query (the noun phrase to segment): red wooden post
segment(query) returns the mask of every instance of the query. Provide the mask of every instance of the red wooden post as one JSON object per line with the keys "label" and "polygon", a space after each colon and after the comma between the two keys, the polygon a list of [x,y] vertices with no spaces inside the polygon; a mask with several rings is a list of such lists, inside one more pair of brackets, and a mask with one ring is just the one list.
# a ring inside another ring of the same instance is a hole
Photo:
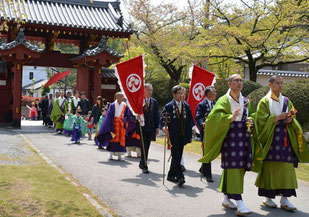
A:
{"label": "red wooden post", "polygon": [[102,72],[101,68],[96,68],[93,72],[94,83],[93,84],[93,94],[94,92],[93,102],[91,103],[95,104],[96,102],[96,98],[97,96],[101,96],[101,87],[102,81],[101,83],[102,77]]}
{"label": "red wooden post", "polygon": [[22,65],[18,63],[15,63],[12,70],[14,73],[14,78],[13,85],[14,83],[13,94],[13,127],[16,128],[20,128],[21,126],[21,104],[22,86]]}
{"label": "red wooden post", "polygon": [[77,78],[78,76],[77,82],[78,80],[77,86],[77,90],[80,92],[84,91],[86,92],[86,96],[89,100],[91,95],[90,90],[91,83],[90,76],[90,68],[86,67],[82,67],[84,68],[78,68],[77,71]]}

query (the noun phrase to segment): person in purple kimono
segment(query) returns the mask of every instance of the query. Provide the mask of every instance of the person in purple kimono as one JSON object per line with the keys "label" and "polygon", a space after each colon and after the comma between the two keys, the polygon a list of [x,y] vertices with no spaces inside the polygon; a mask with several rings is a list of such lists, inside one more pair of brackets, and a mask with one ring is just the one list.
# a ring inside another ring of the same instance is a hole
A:
{"label": "person in purple kimono", "polygon": [[[224,96],[220,97],[215,106],[207,117],[205,125],[205,132],[204,153],[204,157],[198,161],[204,163],[209,163],[216,158],[221,152],[221,166],[223,170],[219,186],[219,190],[223,193],[222,205],[227,208],[232,209],[237,209],[236,215],[246,215],[252,213],[250,209],[247,208],[243,202],[241,194],[243,193],[244,177],[246,171],[252,170],[252,149],[254,149],[255,142],[250,135],[250,131],[247,127],[253,125],[253,120],[251,116],[254,112],[247,98],[242,96],[241,91],[243,87],[243,80],[239,74],[234,74],[228,78],[228,85],[230,88]],[[232,199],[236,201],[236,205],[230,200]]]}
{"label": "person in purple kimono", "polygon": [[128,112],[125,115],[127,125],[126,128],[126,143],[127,155],[128,157],[132,157],[132,153],[130,152],[135,152],[137,153],[137,157],[141,157],[141,142],[139,132],[139,123],[138,123],[136,118],[128,108]]}
{"label": "person in purple kimono", "polygon": [[281,196],[280,203],[280,207],[285,210],[290,211],[296,210],[296,207],[287,199],[296,195],[297,181],[295,169],[298,165],[298,163],[309,163],[309,150],[300,125],[294,115],[296,111],[291,100],[281,94],[283,87],[283,79],[279,76],[275,75],[269,78],[269,84],[270,90],[267,95],[260,100],[257,108],[256,119],[256,123],[258,131],[259,139],[263,147],[263,157],[260,158],[261,164],[261,168],[255,184],[258,188],[258,195],[265,197],[263,204],[268,207],[273,208],[278,207],[274,200],[277,196]]}
{"label": "person in purple kimono", "polygon": [[117,92],[115,95],[116,100],[112,103],[110,105],[107,111],[104,119],[100,128],[97,138],[101,144],[107,144],[107,150],[110,152],[108,156],[108,160],[112,160],[112,156],[118,157],[118,160],[125,161],[123,156],[126,152],[126,148],[125,143],[126,133],[124,115],[128,112],[126,104],[123,101],[125,96],[121,92]]}

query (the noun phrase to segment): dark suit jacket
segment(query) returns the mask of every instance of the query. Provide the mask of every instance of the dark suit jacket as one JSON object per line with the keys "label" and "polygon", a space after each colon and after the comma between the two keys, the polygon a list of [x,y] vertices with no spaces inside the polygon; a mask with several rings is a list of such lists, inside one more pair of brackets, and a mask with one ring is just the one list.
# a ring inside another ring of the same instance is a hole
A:
{"label": "dark suit jacket", "polygon": [[48,112],[48,100],[47,99],[43,99],[41,103],[41,107],[42,113],[43,116],[47,114]]}
{"label": "dark suit jacket", "polygon": [[88,113],[91,109],[90,104],[88,100],[89,99],[82,100],[82,99],[78,102],[78,106],[80,106],[82,111],[82,115],[88,115]]}
{"label": "dark suit jacket", "polygon": [[[167,103],[164,107],[161,117],[160,122],[160,127],[163,128],[164,126],[164,119],[163,114],[166,113],[170,114],[170,122],[167,124],[171,141],[172,144],[176,144],[179,140],[181,133],[181,122],[177,115],[176,110],[176,104],[175,100],[170,101],[172,102]],[[184,145],[191,142],[192,136],[192,127],[194,126],[194,122],[192,116],[191,110],[188,104],[183,102],[182,103],[182,112],[184,112],[183,126],[184,130],[184,139]]]}
{"label": "dark suit jacket", "polygon": [[94,117],[93,124],[97,124],[99,120],[101,113],[101,108],[98,107],[97,104],[95,104],[92,109],[92,111],[91,115],[89,119],[91,120],[92,117]]}
{"label": "dark suit jacket", "polygon": [[[146,104],[144,105],[143,112],[145,121],[145,125],[142,127],[143,131],[150,132],[154,133],[153,134],[152,139],[153,141],[155,138],[155,133],[157,128],[159,128],[160,115],[159,112],[157,101],[153,98],[151,96],[149,106]],[[148,110],[147,108],[148,106]]]}
{"label": "dark suit jacket", "polygon": [[[199,103],[196,109],[195,118],[195,122],[200,131],[200,140],[202,141],[204,137],[204,131],[202,125],[205,122],[206,118],[211,111],[211,108],[210,108],[208,103],[206,99],[206,98],[201,102]],[[215,105],[216,101],[211,101],[213,102],[213,106]]]}

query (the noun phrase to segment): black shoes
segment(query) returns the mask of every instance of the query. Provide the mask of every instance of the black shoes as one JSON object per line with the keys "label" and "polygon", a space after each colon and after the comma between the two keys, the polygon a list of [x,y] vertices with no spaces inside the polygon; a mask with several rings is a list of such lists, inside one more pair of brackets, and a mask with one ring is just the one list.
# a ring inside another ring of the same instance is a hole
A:
{"label": "black shoes", "polygon": [[140,163],[139,167],[142,171],[144,174],[149,174],[149,171],[147,167],[144,166],[146,165],[141,165]]}
{"label": "black shoes", "polygon": [[168,175],[167,180],[171,182],[177,183],[178,181],[176,177],[169,177]]}
{"label": "black shoes", "polygon": [[143,168],[145,169],[142,169],[142,172],[145,174],[149,174],[149,170],[147,168]]}
{"label": "black shoes", "polygon": [[167,180],[174,183],[178,183],[179,188],[180,187],[183,186],[184,182],[185,184],[185,179],[183,178],[178,179],[175,177],[169,177],[168,175]]}
{"label": "black shoes", "polygon": [[210,183],[214,182],[212,178],[213,177],[206,177],[207,182],[211,182]]}
{"label": "black shoes", "polygon": [[184,178],[180,178],[182,179],[179,179],[178,186],[181,187],[182,187],[185,182]]}

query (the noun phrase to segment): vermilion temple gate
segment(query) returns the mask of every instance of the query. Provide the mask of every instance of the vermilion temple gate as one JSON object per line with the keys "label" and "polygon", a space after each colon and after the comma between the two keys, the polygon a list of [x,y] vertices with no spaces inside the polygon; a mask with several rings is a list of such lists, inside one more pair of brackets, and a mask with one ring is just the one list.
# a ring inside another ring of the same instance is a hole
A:
{"label": "vermilion temple gate", "polygon": [[[131,27],[124,20],[120,8],[120,2],[101,2],[81,0],[24,0],[24,3],[14,3],[13,6],[5,5],[5,10],[1,15],[2,20],[9,20],[8,25],[8,31],[2,31],[1,40],[6,39],[7,43],[0,44],[0,57],[3,62],[0,74],[0,122],[12,122],[14,127],[20,127],[21,113],[22,69],[22,65],[43,66],[47,66],[70,68],[77,68],[77,90],[86,92],[87,98],[94,102],[96,96],[101,95],[111,101],[113,93],[119,90],[111,70],[106,68],[113,64],[118,62],[122,56],[108,47],[106,43],[108,38],[112,37],[129,38],[133,31]],[[74,44],[79,47],[79,54],[65,54],[54,50],[55,43],[65,43]],[[31,41],[41,42],[45,48],[41,49],[36,45],[30,44]],[[24,20],[19,29],[16,22],[17,16]],[[14,8],[17,12],[15,17],[12,8]]]}

